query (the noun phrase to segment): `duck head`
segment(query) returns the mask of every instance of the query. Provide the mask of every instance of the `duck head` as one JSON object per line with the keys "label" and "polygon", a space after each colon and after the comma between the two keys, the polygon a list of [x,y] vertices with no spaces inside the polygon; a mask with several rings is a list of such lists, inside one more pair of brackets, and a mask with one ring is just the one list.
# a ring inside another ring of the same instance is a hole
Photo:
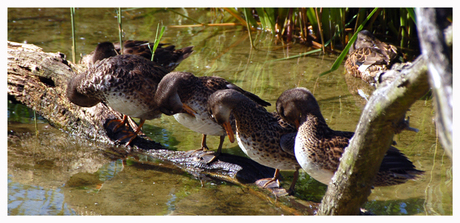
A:
{"label": "duck head", "polygon": [[234,143],[234,133],[231,126],[230,121],[230,116],[232,112],[238,105],[241,100],[250,100],[245,96],[237,91],[232,89],[226,89],[220,90],[215,92],[209,96],[208,101],[208,110],[214,120],[220,125],[224,128],[229,138],[230,142]]}
{"label": "duck head", "polygon": [[182,72],[171,72],[163,77],[158,86],[155,95],[154,99],[157,105],[161,112],[167,115],[173,115],[179,113],[186,113],[195,116],[196,112],[189,106],[183,103],[182,102],[179,95],[178,90],[182,85],[184,77],[193,74]]}
{"label": "duck head", "polygon": [[306,121],[307,115],[310,114],[320,117],[322,117],[319,106],[316,100],[311,92],[305,88],[300,87],[296,88],[287,90],[281,94],[276,103],[276,107],[277,111],[282,118],[289,123],[299,128],[302,123]]}

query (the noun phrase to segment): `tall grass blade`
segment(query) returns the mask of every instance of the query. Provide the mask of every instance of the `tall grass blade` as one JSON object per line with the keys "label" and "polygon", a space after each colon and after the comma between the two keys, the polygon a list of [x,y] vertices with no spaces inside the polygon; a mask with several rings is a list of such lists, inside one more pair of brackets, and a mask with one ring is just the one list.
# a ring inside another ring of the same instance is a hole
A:
{"label": "tall grass blade", "polygon": [[297,58],[303,56],[309,55],[310,54],[317,53],[322,51],[322,49],[317,49],[313,50],[303,53],[296,55],[283,58],[273,59],[274,60],[265,61],[265,63],[277,61],[287,60]]}
{"label": "tall grass blade", "polygon": [[416,16],[414,8],[406,8],[407,11],[410,17],[414,23],[415,24],[417,24],[416,20]]}
{"label": "tall grass blade", "polygon": [[203,23],[196,20],[183,14],[168,8],[165,10],[167,10],[174,13],[179,15],[192,21],[199,24],[203,24]]}
{"label": "tall grass blade", "polygon": [[315,8],[315,13],[316,19],[318,23],[318,28],[320,36],[321,42],[321,46],[322,44],[321,48],[323,51],[324,54],[325,52],[324,40],[323,33],[323,24],[321,20],[318,12],[318,8]]}
{"label": "tall grass blade", "polygon": [[275,21],[275,9],[273,8],[256,8],[257,13],[259,17],[261,24],[265,30],[270,30],[274,36],[276,34]]}
{"label": "tall grass blade", "polygon": [[120,50],[121,54],[123,54],[123,37],[122,20],[122,13],[121,15],[122,11],[120,7],[119,7],[117,11],[117,16],[118,26],[119,34]]}
{"label": "tall grass blade", "polygon": [[245,9],[243,9],[244,15],[246,19],[246,27],[247,29],[250,42],[250,45],[252,49],[255,49],[255,47],[253,43],[253,40],[251,35],[251,31],[247,17],[248,18],[249,18],[247,14],[247,10]]}
{"label": "tall grass blade", "polygon": [[70,8],[71,16],[71,23],[72,41],[72,62],[75,63],[76,61],[76,44],[75,27],[75,8],[73,7]]}
{"label": "tall grass blade", "polygon": [[[155,60],[154,59],[155,52],[157,48],[164,33],[165,29],[164,25],[163,27],[162,25],[160,33],[158,36],[158,31],[160,23],[159,25],[158,23],[157,27],[155,39],[153,49],[151,49],[152,53],[151,61]],[[148,45],[149,47],[150,49],[150,45]]]}
{"label": "tall grass blade", "polygon": [[251,9],[249,8],[244,8],[242,9],[245,16],[246,23],[247,22],[248,22],[255,28],[259,27],[258,26],[257,22],[253,16],[252,15]]}
{"label": "tall grass blade", "polygon": [[[239,13],[234,9],[232,8],[224,8],[224,10],[228,12],[238,20],[239,20],[242,25],[247,26],[248,26],[247,21],[240,16],[239,17]],[[247,19],[247,16],[246,17]]]}
{"label": "tall grass blade", "polygon": [[344,60],[348,53],[349,49],[351,46],[355,41],[357,37],[357,34],[362,30],[364,26],[367,22],[373,15],[378,9],[379,8],[374,8],[371,12],[366,18],[358,27],[356,31],[348,43],[339,56],[331,67],[330,70],[324,72],[319,75],[320,76],[327,74],[336,70],[339,68],[343,60]]}

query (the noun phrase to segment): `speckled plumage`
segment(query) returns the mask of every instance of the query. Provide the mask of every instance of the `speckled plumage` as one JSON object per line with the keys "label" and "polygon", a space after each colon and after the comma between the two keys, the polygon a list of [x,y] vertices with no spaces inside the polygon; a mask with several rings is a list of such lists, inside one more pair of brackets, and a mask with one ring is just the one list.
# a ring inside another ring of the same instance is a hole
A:
{"label": "speckled plumage", "polygon": [[146,119],[151,119],[159,117],[161,113],[153,99],[158,84],[162,78],[168,71],[162,67],[157,65],[142,57],[135,55],[118,55],[98,61],[84,72],[77,75],[69,81],[67,89],[67,96],[71,102],[84,107],[90,107],[95,105],[101,101],[115,110],[125,115],[136,117],[141,119],[141,123],[136,134]]}
{"label": "speckled plumage", "polygon": [[[282,137],[295,137],[296,129],[291,125],[282,120],[280,116],[275,113],[270,113],[264,108],[240,93],[234,90],[229,89],[227,90],[221,90],[214,93],[210,96],[208,103],[209,108],[212,112],[213,116],[218,123],[222,124],[230,121],[230,113],[235,117],[236,137],[240,147],[250,158],[259,163],[276,169],[287,170],[295,169],[297,177],[297,171],[300,167],[295,158],[291,140]],[[295,177],[291,185],[290,190],[294,190],[295,181],[298,179]],[[227,134],[233,134],[228,132],[232,129],[226,129]],[[282,146],[282,142],[288,144]]]}
{"label": "speckled plumage", "polygon": [[[146,41],[137,41],[129,40],[124,42],[124,54],[119,56],[120,48],[115,47],[113,43],[109,42],[101,42],[92,53],[83,58],[83,62],[88,65],[87,71],[77,75],[69,82],[67,90],[67,97],[74,103],[80,106],[87,107],[93,106],[100,102],[104,103],[123,114],[123,119],[121,123],[115,126],[114,131],[125,124],[128,116],[136,117],[141,119],[139,126],[135,131],[135,135],[127,142],[128,146],[137,135],[146,119],[158,118],[161,114],[154,100],[154,95],[158,84],[163,77],[165,75],[176,67],[193,52],[192,47],[175,50],[173,45],[163,48],[163,44],[160,45],[155,52],[155,58],[153,62],[151,60],[151,53],[149,45]],[[127,135],[121,139],[131,136]]]}
{"label": "speckled plumage", "polygon": [[[326,123],[322,115],[318,104],[316,100],[309,90],[305,88],[296,88],[285,91],[277,101],[277,110],[283,119],[298,127],[294,150],[297,160],[304,170],[313,178],[324,184],[328,184],[339,165],[341,157],[350,140],[354,136],[354,132],[337,131],[330,129]],[[374,182],[374,186],[379,186],[394,185],[403,183],[410,179],[413,179],[423,172],[416,169],[410,160],[396,148],[390,147],[383,160]]]}
{"label": "speckled plumage", "polygon": [[[206,149],[206,135],[221,136],[221,141],[216,154],[220,153],[223,140],[226,134],[225,130],[213,120],[210,113],[207,109],[208,97],[215,91],[223,89],[234,89],[246,95],[258,103],[264,106],[271,105],[257,96],[244,90],[220,77],[206,76],[197,77],[190,73],[184,72],[171,72],[165,76],[159,84],[155,99],[161,111],[167,115],[173,115],[177,121],[186,127],[196,132],[203,134],[202,149]],[[186,105],[195,111],[194,117],[184,112],[183,105]]]}
{"label": "speckled plumage", "polygon": [[363,30],[358,33],[356,41],[352,45],[349,50],[348,57],[345,63],[345,67],[348,73],[369,83],[375,83],[374,76],[380,71],[388,70],[398,59],[399,52],[395,46],[382,42],[377,39],[367,30]]}

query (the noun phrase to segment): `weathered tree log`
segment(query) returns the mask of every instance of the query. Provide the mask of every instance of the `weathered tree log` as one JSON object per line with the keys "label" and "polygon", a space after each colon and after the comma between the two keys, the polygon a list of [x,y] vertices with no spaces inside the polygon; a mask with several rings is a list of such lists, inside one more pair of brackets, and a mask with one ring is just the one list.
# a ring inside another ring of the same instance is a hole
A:
{"label": "weathered tree log", "polygon": [[160,144],[150,140],[146,137],[136,137],[132,147],[116,146],[117,135],[106,125],[109,120],[122,118],[121,114],[113,110],[102,103],[89,108],[80,107],[70,102],[65,95],[68,80],[83,69],[66,60],[65,55],[58,53],[45,53],[41,49],[33,45],[8,42],[7,56],[8,60],[7,68],[8,72],[8,96],[31,108],[44,118],[48,120],[50,124],[69,133],[107,144],[108,152],[115,152],[119,155],[128,154],[137,157],[147,157],[151,159],[158,159],[172,164],[196,176],[206,175],[236,183],[250,183],[262,178],[273,177],[274,169],[263,166],[247,158],[226,154],[220,155],[217,161],[207,164],[200,162],[197,154],[192,154],[185,151],[172,151],[165,148]]}

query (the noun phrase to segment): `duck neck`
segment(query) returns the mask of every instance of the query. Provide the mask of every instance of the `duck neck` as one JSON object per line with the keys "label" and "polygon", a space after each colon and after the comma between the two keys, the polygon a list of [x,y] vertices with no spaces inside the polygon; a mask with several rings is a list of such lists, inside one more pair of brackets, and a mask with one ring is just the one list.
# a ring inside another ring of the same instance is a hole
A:
{"label": "duck neck", "polygon": [[328,126],[325,120],[321,114],[319,115],[315,115],[311,113],[301,117],[299,131],[302,129],[302,130],[306,130],[311,134],[320,136],[323,135],[328,132],[332,131]]}
{"label": "duck neck", "polygon": [[[246,126],[249,126],[249,122],[256,122],[260,124],[265,125],[269,125],[270,121],[270,118],[273,118],[267,110],[261,106],[260,106],[250,99],[246,99],[241,101],[233,108],[232,113],[235,119],[236,123],[236,128],[240,131],[244,131]],[[264,122],[258,122],[256,121],[264,118]]]}
{"label": "duck neck", "polygon": [[82,75],[78,75],[70,81],[67,87],[66,94],[69,100],[75,104],[84,107],[91,107],[99,103],[100,101],[99,99],[82,94],[78,92],[77,88],[81,82]]}
{"label": "duck neck", "polygon": [[198,79],[199,78],[189,75],[191,76],[185,76],[181,79],[179,80],[178,84],[174,85],[176,91],[182,101],[187,101],[194,96],[195,96],[195,91],[200,84],[202,84],[197,81]]}

